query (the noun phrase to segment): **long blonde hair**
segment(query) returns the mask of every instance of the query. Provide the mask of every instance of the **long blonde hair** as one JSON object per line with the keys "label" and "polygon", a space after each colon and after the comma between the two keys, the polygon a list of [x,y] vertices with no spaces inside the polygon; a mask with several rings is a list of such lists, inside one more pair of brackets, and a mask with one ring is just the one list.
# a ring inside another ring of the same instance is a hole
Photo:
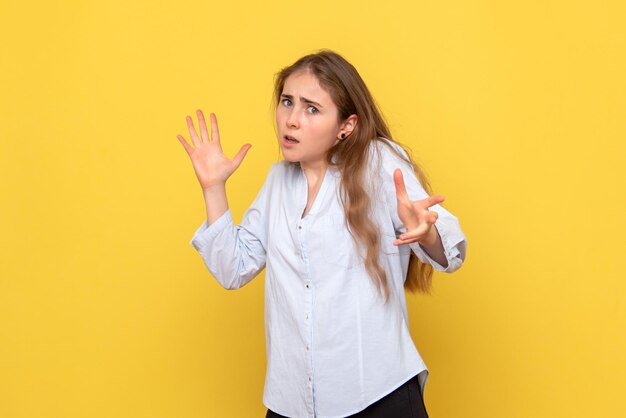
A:
{"label": "long blonde hair", "polygon": [[[342,177],[340,192],[346,218],[356,244],[365,247],[365,267],[370,276],[379,289],[383,289],[386,303],[389,296],[388,280],[384,270],[378,262],[378,255],[381,248],[379,230],[368,215],[371,204],[371,199],[364,186],[364,175],[367,168],[368,154],[372,141],[381,141],[387,146],[400,158],[409,164],[427,193],[432,194],[431,187],[425,175],[418,165],[412,160],[409,148],[393,140],[387,124],[376,102],[358,72],[349,62],[336,52],[326,49],[322,49],[315,53],[304,56],[291,65],[282,69],[275,75],[273,100],[276,107],[280,104],[280,99],[286,79],[293,73],[303,70],[309,71],[316,76],[320,84],[330,95],[338,109],[338,119],[343,121],[353,114],[357,115],[358,121],[355,128],[347,139],[331,148],[327,156],[328,164],[337,167]],[[403,287],[412,292],[430,293],[432,284],[433,266],[422,262],[411,252],[407,276]],[[408,159],[388,144],[387,140],[395,143],[407,153]]]}

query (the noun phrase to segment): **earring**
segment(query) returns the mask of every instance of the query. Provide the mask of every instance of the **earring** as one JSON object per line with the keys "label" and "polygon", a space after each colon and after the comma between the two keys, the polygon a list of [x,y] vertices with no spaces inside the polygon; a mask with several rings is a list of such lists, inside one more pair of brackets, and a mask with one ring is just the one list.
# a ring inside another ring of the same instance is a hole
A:
{"label": "earring", "polygon": [[344,132],[343,134],[342,132],[341,137],[342,140],[346,138],[346,134]]}

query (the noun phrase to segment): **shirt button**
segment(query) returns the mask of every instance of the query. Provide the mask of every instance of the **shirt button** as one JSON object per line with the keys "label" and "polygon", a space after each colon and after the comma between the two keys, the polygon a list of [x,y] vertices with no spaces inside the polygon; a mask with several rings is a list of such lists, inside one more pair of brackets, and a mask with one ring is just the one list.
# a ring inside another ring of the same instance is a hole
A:
{"label": "shirt button", "polygon": [[299,224],[298,229],[302,229],[302,226],[300,225]]}
{"label": "shirt button", "polygon": [[311,377],[309,377],[308,380],[311,381]]}
{"label": "shirt button", "polygon": [[309,350],[309,346],[307,346],[306,348],[307,352]]}
{"label": "shirt button", "polygon": [[306,288],[309,288],[309,286],[310,285],[306,284]]}

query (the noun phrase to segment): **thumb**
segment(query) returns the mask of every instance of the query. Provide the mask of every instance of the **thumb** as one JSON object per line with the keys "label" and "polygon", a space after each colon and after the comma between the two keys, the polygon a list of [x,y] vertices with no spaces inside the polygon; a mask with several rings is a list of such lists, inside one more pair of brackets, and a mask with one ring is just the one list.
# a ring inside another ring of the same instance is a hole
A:
{"label": "thumb", "polygon": [[235,168],[238,168],[248,151],[252,146],[251,144],[246,144],[241,147],[241,148],[238,153],[234,156],[233,161],[235,165]]}

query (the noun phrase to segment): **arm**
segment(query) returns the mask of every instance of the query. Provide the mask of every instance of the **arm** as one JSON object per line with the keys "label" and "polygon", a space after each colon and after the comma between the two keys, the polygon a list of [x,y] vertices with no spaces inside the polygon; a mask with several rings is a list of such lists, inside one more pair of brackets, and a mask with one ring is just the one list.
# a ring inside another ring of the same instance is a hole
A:
{"label": "arm", "polygon": [[[440,244],[434,244],[434,248],[439,245],[439,249],[433,251],[432,246],[418,243],[410,243],[409,246],[419,259],[423,262],[431,264],[436,270],[448,273],[452,273],[460,268],[465,260],[467,252],[467,240],[461,229],[457,218],[441,206],[437,209],[433,208],[430,209],[439,213],[439,217],[431,230],[436,232],[439,238]],[[446,261],[445,265],[441,260],[435,257],[441,257],[442,250]]]}
{"label": "arm", "polygon": [[[244,215],[240,225],[234,224],[231,212],[227,205],[225,210],[210,223],[216,213],[222,211],[212,208],[217,206],[213,200],[207,200],[207,218],[194,234],[190,243],[202,257],[204,264],[221,286],[228,290],[239,289],[248,283],[260,273],[265,266],[267,241],[267,223],[266,219],[272,168],[270,174],[254,201]],[[212,197],[205,193],[205,197]]]}
{"label": "arm", "polygon": [[205,202],[207,221],[208,224],[212,224],[229,209],[228,205],[225,187],[225,183],[219,183],[202,189]]}
{"label": "arm", "polygon": [[[425,233],[419,242],[414,241],[407,244],[422,262],[431,264],[436,270],[451,273],[459,269],[465,260],[467,247],[467,240],[456,217],[439,204],[443,200],[443,196],[429,196],[417,178],[410,166],[392,153],[385,145],[381,144],[383,183],[390,213],[395,229],[403,235],[410,235],[412,231],[407,231],[407,227],[401,219],[398,210],[402,212],[403,208],[399,207],[396,186],[402,182],[409,199],[418,206],[428,207],[429,214],[425,217],[433,225],[426,231],[426,224],[419,225],[415,231]],[[391,145],[406,156],[405,152],[395,144]],[[394,175],[396,168],[400,173]],[[416,225],[409,225],[411,230]]]}
{"label": "arm", "polygon": [[419,243],[422,248],[430,257],[432,259],[445,268],[449,266],[445,253],[445,249],[441,239],[436,226],[430,228],[428,233],[426,237]]}
{"label": "arm", "polygon": [[197,135],[191,116],[186,118],[193,146],[189,145],[181,135],[177,136],[190,158],[196,175],[203,191],[206,207],[206,220],[195,233],[191,243],[202,256],[206,266],[222,286],[227,289],[237,289],[249,282],[261,271],[265,263],[265,224],[266,184],[252,206],[244,216],[242,225],[235,226],[228,206],[225,188],[226,181],[239,166],[251,145],[245,144],[232,160],[225,156],[222,150],[216,116],[211,112],[211,137],[209,137],[207,128],[202,111],[197,111],[201,136]]}

